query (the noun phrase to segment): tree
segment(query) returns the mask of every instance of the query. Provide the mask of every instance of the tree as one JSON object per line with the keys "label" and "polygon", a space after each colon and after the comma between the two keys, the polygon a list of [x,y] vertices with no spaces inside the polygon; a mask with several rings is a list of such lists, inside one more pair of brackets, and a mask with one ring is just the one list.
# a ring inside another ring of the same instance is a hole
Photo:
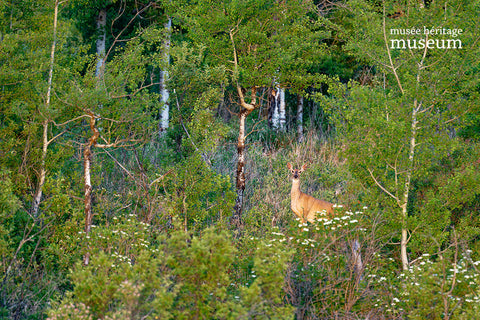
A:
{"label": "tree", "polygon": [[296,119],[297,129],[297,140],[298,142],[302,142],[304,138],[303,127],[303,112],[304,102],[304,98],[302,95],[298,95],[297,98],[297,115]]}
{"label": "tree", "polygon": [[[386,0],[378,7],[358,1],[349,1],[350,11],[359,13],[355,18],[348,48],[364,61],[373,65],[377,69],[376,76],[370,88],[351,83],[346,90],[342,85],[338,91],[330,90],[337,97],[346,97],[347,107],[341,107],[340,112],[344,117],[341,122],[346,131],[347,154],[353,170],[359,178],[370,182],[391,200],[383,204],[387,207],[397,206],[400,210],[389,218],[400,230],[400,254],[403,270],[409,267],[408,244],[413,236],[430,223],[429,218],[414,208],[414,193],[412,185],[416,179],[420,179],[439,161],[455,149],[458,141],[451,132],[460,127],[466,113],[472,110],[477,94],[472,94],[471,87],[475,82],[476,72],[469,61],[474,61],[475,51],[473,45],[476,35],[470,18],[476,4],[462,6],[463,1],[449,2],[434,2],[425,7],[415,2],[402,6]],[[411,44],[411,48],[402,49],[396,46],[397,42]],[[436,228],[439,233],[446,227],[440,223]],[[453,47],[459,41],[466,50]],[[405,35],[406,29],[419,30]],[[459,29],[471,31],[460,34],[456,33]],[[428,26],[442,26],[437,29]],[[452,43],[451,47],[447,47],[446,43]]]}
{"label": "tree", "polygon": [[[154,104],[155,94],[147,91],[147,89],[159,84],[151,80],[145,83],[148,76],[147,71],[150,66],[150,60],[146,58],[144,51],[148,51],[148,47],[156,45],[162,38],[155,28],[151,27],[148,31],[144,30],[137,38],[128,42],[121,55],[119,49],[111,62],[106,62],[101,78],[88,76],[78,79],[79,83],[73,87],[79,87],[79,91],[74,90],[71,94],[74,98],[81,114],[77,119],[87,118],[90,133],[83,149],[84,175],[84,186],[85,234],[88,239],[93,219],[92,206],[92,193],[91,170],[93,155],[92,147],[104,149],[115,148],[128,148],[146,141],[151,134],[153,117],[147,111]],[[89,257],[88,251],[84,259],[84,264],[88,265]],[[123,70],[129,70],[129,73],[123,73]],[[143,117],[143,123],[137,120]],[[157,55],[153,51],[152,56]]]}
{"label": "tree", "polygon": [[[91,1],[86,3],[75,3],[71,9],[92,5],[94,10],[89,11],[77,20],[95,21],[95,28],[85,28],[84,33],[93,29],[98,36],[94,37],[96,57],[96,64],[94,73],[88,67],[86,72],[81,70],[71,78],[72,85],[69,94],[75,103],[77,116],[67,122],[75,127],[77,120],[86,120],[88,135],[83,145],[84,208],[85,220],[84,233],[88,240],[93,221],[92,198],[93,189],[92,180],[92,167],[94,156],[94,147],[104,149],[130,148],[149,139],[153,118],[150,113],[155,109],[153,100],[156,95],[153,88],[158,87],[159,83],[152,70],[159,67],[161,54],[156,51],[157,47],[170,36],[157,28],[156,21],[150,16],[150,11],[159,9],[156,3],[120,3],[117,14],[107,20],[114,11],[115,3],[100,1]],[[106,29],[107,21],[111,23],[111,34],[107,38]],[[89,254],[88,249],[84,257],[84,265],[89,264]],[[127,5],[131,7],[131,11],[126,13]],[[143,14],[149,18],[144,23]],[[141,119],[144,121],[143,125],[136,121]]]}
{"label": "tree", "polygon": [[278,86],[274,88],[270,88],[269,91],[268,101],[269,119],[269,126],[275,130],[285,131],[286,122],[286,108],[285,93],[285,89],[283,89]]}
{"label": "tree", "polygon": [[45,109],[43,114],[44,118],[42,124],[43,128],[42,139],[42,150],[38,185],[34,197],[32,208],[32,213],[35,218],[37,216],[40,203],[42,196],[46,175],[46,160],[48,145],[53,142],[60,134],[49,139],[48,134],[49,125],[51,121],[46,113],[50,111],[50,105],[52,90],[52,85],[54,68],[56,44],[57,44],[57,26],[59,5],[64,3],[67,1],[60,1],[56,0],[54,6],[53,29],[53,37],[50,54],[50,60],[47,84],[47,90],[45,100]]}
{"label": "tree", "polygon": [[171,19],[172,18],[168,17],[164,25],[165,30],[166,34],[162,47],[163,55],[162,63],[160,67],[160,93],[162,106],[161,107],[159,126],[159,131],[162,132],[166,130],[169,126],[169,114],[170,110],[169,99],[169,92],[167,87],[167,83],[169,76],[168,69],[170,61],[171,30]]}
{"label": "tree", "polygon": [[[19,204],[17,210],[12,210],[2,222],[8,229],[8,241],[11,253],[2,254],[1,263],[7,267],[2,278],[1,300],[2,316],[4,311],[13,318],[28,317],[40,312],[46,302],[44,297],[49,296],[64,280],[65,270],[53,268],[56,275],[50,274],[51,270],[37,267],[48,265],[55,260],[54,254],[43,254],[55,229],[54,224],[73,212],[69,201],[59,194],[55,184],[61,185],[64,177],[69,178],[68,173],[62,171],[65,159],[69,156],[69,147],[58,143],[65,132],[54,124],[63,122],[66,117],[70,117],[70,106],[58,104],[57,93],[61,95],[63,83],[68,81],[69,70],[75,57],[84,49],[78,41],[78,34],[60,14],[65,5],[63,1],[15,2],[1,3],[0,8],[3,15],[6,11],[10,18],[1,22],[2,38],[0,45],[0,58],[1,114],[0,127],[2,139],[0,146],[0,165],[2,173],[9,175],[7,181],[12,181],[14,186],[12,190]],[[58,206],[62,206],[62,213],[56,210]]]}
{"label": "tree", "polygon": [[239,108],[237,115],[239,123],[237,145],[237,157],[236,184],[237,196],[233,214],[231,220],[233,226],[240,228],[246,182],[245,172],[246,156],[247,117],[258,108],[261,102],[259,88],[269,88],[272,80],[275,76],[280,75],[278,82],[281,87],[288,83],[289,73],[283,71],[301,50],[313,50],[319,45],[320,37],[313,29],[322,26],[316,18],[315,7],[311,1],[293,2],[283,2],[271,0],[255,1],[224,1],[217,3],[200,0],[179,8],[178,18],[183,20],[188,32],[188,36],[192,41],[204,43],[207,48],[207,60],[210,64],[223,66],[229,73],[229,81],[232,87],[232,94]]}

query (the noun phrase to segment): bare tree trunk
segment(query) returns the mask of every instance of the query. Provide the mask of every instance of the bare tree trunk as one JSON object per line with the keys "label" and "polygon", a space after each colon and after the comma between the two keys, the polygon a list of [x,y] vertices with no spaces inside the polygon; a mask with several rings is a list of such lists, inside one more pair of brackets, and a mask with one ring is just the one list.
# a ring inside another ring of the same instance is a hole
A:
{"label": "bare tree trunk", "polygon": [[[33,203],[32,208],[32,214],[35,218],[38,214],[39,208],[43,192],[43,186],[45,182],[46,174],[46,158],[48,146],[51,141],[48,140],[48,132],[49,120],[45,114],[45,118],[42,124],[43,128],[42,141],[42,150],[40,168],[38,186],[35,194]],[[55,3],[54,11],[53,32],[53,38],[50,55],[50,63],[48,81],[46,98],[45,105],[48,113],[50,105],[54,66],[56,45],[57,30],[58,12],[59,1],[57,0]]]}
{"label": "bare tree trunk", "polygon": [[[92,154],[91,147],[96,145],[98,138],[100,134],[98,130],[95,125],[96,120],[93,113],[89,113],[90,119],[90,128],[92,132],[92,135],[89,139],[84,148],[83,154],[84,158],[84,201],[85,223],[85,228],[84,230],[86,239],[88,239],[91,229],[92,222],[93,218],[92,209],[92,195],[91,172]],[[84,265],[88,265],[90,256],[89,249],[87,247],[87,251],[84,257]]]}
{"label": "bare tree trunk", "polygon": [[160,72],[160,92],[161,98],[162,108],[160,112],[159,131],[161,135],[165,131],[166,131],[169,126],[169,92],[167,88],[166,83],[168,80],[168,73],[167,69],[169,64],[170,57],[169,50],[170,52],[171,22],[171,18],[168,19],[164,26],[167,34],[163,44],[163,61],[163,68]]}
{"label": "bare tree trunk", "polygon": [[237,157],[238,155],[237,163],[236,182],[237,196],[234,208],[234,213],[231,219],[231,224],[238,229],[242,226],[241,218],[243,209],[243,205],[245,186],[245,164],[246,160],[245,141],[245,120],[248,115],[251,111],[244,109],[239,113],[239,133],[237,145]]}
{"label": "bare tree trunk", "polygon": [[[237,162],[236,184],[237,192],[237,196],[233,214],[230,223],[239,231],[242,226],[241,215],[242,217],[245,185],[245,162],[246,158],[245,143],[245,121],[247,116],[258,107],[257,102],[257,86],[251,86],[251,96],[250,103],[246,102],[243,88],[237,83],[236,87],[239,100],[239,103],[241,110],[239,114],[239,133],[237,145],[237,153],[238,157]],[[232,42],[234,69],[234,75],[238,75],[238,59],[235,46],[234,37],[235,33],[233,29],[230,32],[230,38]]]}
{"label": "bare tree trunk", "polygon": [[279,87],[278,88],[278,94],[279,114],[279,128],[277,128],[281,131],[285,131],[286,121],[286,107],[285,94],[285,90]]}
{"label": "bare tree trunk", "polygon": [[277,102],[277,97],[278,91],[274,88],[270,88],[269,90],[268,105],[269,127],[275,129],[275,130],[278,128],[279,124],[279,106]]}
{"label": "bare tree trunk", "polygon": [[[92,150],[91,148],[97,144],[97,140],[100,134],[98,129],[96,127],[96,120],[93,112],[88,111],[89,123],[92,134],[85,145],[83,152],[84,160],[84,202],[85,224],[84,229],[87,246],[83,261],[84,265],[88,265],[90,258],[90,249],[88,245],[88,240],[93,219],[92,206],[92,192],[93,190],[91,180]],[[96,42],[97,62],[95,75],[97,79],[97,86],[100,85],[100,81],[103,79],[105,70],[106,44],[106,24],[107,16],[106,7],[99,10],[97,18],[97,25],[96,25],[99,36]]]}
{"label": "bare tree trunk", "polygon": [[41,200],[43,193],[43,186],[45,182],[46,176],[46,158],[48,146],[48,126],[49,122],[48,119],[44,119],[43,124],[43,129],[42,142],[43,140],[41,159],[39,177],[38,185],[36,193],[34,197],[33,205],[32,210],[32,216],[37,217]]}
{"label": "bare tree trunk", "polygon": [[99,79],[103,78],[104,68],[105,63],[106,45],[106,24],[107,16],[106,7],[99,10],[97,18],[97,31],[99,35],[96,42],[96,48],[97,58],[96,71],[95,76]]}
{"label": "bare tree trunk", "polygon": [[298,142],[302,142],[304,138],[303,133],[303,111],[304,99],[302,95],[298,95],[297,102],[297,115],[296,119],[297,129],[297,140]]}
{"label": "bare tree trunk", "polygon": [[[402,270],[407,270],[409,266],[408,256],[407,252],[408,238],[407,220],[408,214],[407,206],[409,201],[411,180],[414,172],[414,159],[416,151],[416,141],[418,125],[417,115],[426,111],[427,110],[422,110],[422,102],[418,102],[418,96],[414,97],[411,118],[411,132],[408,159],[408,163],[406,169],[405,181],[403,187],[403,198],[400,199],[387,192],[392,198],[396,199],[401,209],[402,215],[401,239],[400,243],[401,249]],[[388,43],[386,25],[386,19],[385,4],[383,7],[383,22],[382,26],[384,39],[390,66],[393,74],[397,82],[400,91],[404,96],[405,93],[399,76],[397,72],[398,67],[394,67],[394,61],[392,57]],[[421,71],[425,68],[423,64],[427,55],[428,47],[425,47],[421,60],[417,64],[416,91],[417,93],[420,86]],[[387,189],[381,188],[385,191]],[[375,182],[380,186],[377,181]]]}
{"label": "bare tree trunk", "polygon": [[[85,225],[84,230],[87,243],[88,243],[88,238],[91,230],[92,220],[92,215],[91,200],[92,196],[91,173],[91,163],[92,157],[91,150],[91,146],[88,142],[84,149],[83,156],[84,154],[84,203],[85,221]],[[84,265],[88,265],[90,256],[89,248],[87,246],[87,251],[84,256]]]}
{"label": "bare tree trunk", "polygon": [[362,272],[363,272],[363,266],[361,254],[360,245],[358,239],[355,239],[353,243],[352,250],[353,261],[354,269],[355,272],[358,276],[357,280],[360,280]]}
{"label": "bare tree trunk", "polygon": [[270,90],[269,101],[269,123],[270,127],[276,130],[284,131],[286,122],[286,111],[285,94],[285,90],[278,86]]}
{"label": "bare tree trunk", "polygon": [[407,215],[408,215],[407,208],[409,197],[409,192],[411,181],[412,176],[414,168],[414,160],[416,143],[417,125],[418,123],[417,118],[417,114],[421,108],[421,102],[419,105],[417,99],[415,99],[413,108],[412,113],[411,122],[411,130],[410,145],[408,163],[404,186],[404,192],[402,206],[401,205],[402,213],[402,217],[401,244],[401,254],[402,266],[403,270],[407,270],[409,265],[408,257],[407,253],[408,235],[406,223]]}

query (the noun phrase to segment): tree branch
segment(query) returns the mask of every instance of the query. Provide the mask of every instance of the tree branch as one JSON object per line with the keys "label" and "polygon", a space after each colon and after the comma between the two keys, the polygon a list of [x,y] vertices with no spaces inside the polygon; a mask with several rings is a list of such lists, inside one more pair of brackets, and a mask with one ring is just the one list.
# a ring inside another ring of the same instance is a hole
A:
{"label": "tree branch", "polygon": [[169,174],[174,170],[172,169],[171,169],[164,174],[158,178],[152,181],[149,185],[150,188],[154,183],[160,182],[159,181],[163,180],[164,177]]}
{"label": "tree branch", "polygon": [[[179,113],[180,117],[180,122],[183,128],[192,144],[194,148],[201,156],[204,162],[209,166],[211,166],[211,164],[207,157],[204,153],[199,150],[194,141],[190,135],[185,125],[184,124],[183,119],[181,115],[181,112],[177,95],[175,95],[176,99],[176,103],[177,109]],[[174,92],[175,94],[175,89]]]}
{"label": "tree branch", "polygon": [[397,205],[398,203],[400,206],[400,201],[398,197],[394,195],[390,192],[383,186],[381,184],[375,177],[373,174],[373,171],[368,168],[367,169],[370,174],[376,185],[382,189],[385,193],[397,201]]}
{"label": "tree branch", "polygon": [[127,173],[127,175],[131,177],[132,178],[134,178],[133,174],[128,170],[114,157],[109,153],[107,149],[103,150],[113,159],[116,164],[117,162],[117,165]]}
{"label": "tree branch", "polygon": [[[151,2],[144,7],[136,12],[136,13],[125,26],[118,34],[114,39],[112,44],[107,52],[104,57],[103,60],[102,68],[104,68],[106,60],[114,47],[119,40],[118,39],[133,22],[139,15],[149,8],[152,4],[152,2]],[[115,21],[115,19],[112,23],[112,26]]]}
{"label": "tree branch", "polygon": [[398,75],[396,71],[397,68],[395,68],[393,62],[389,46],[388,45],[388,41],[386,33],[386,18],[385,5],[384,3],[383,10],[383,22],[382,26],[385,44],[390,64],[389,68],[390,67],[396,79],[402,95],[405,93]]}
{"label": "tree branch", "polygon": [[251,112],[252,111],[256,108],[256,98],[254,98],[256,95],[256,87],[252,87],[252,100],[250,104],[246,103],[245,99],[244,94],[241,87],[238,82],[238,57],[235,44],[234,37],[235,32],[234,32],[236,28],[233,28],[229,30],[230,39],[232,43],[234,63],[234,72],[233,70],[235,81],[236,79],[236,86],[237,92],[239,96],[240,101],[240,105],[247,110]]}

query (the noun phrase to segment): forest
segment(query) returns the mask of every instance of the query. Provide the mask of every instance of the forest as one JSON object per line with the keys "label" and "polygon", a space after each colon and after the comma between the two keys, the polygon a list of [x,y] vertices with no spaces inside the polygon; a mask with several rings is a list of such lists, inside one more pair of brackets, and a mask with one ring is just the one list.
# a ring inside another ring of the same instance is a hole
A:
{"label": "forest", "polygon": [[[0,0],[0,319],[420,319],[480,319],[480,0]],[[306,211],[307,200],[329,209]]]}

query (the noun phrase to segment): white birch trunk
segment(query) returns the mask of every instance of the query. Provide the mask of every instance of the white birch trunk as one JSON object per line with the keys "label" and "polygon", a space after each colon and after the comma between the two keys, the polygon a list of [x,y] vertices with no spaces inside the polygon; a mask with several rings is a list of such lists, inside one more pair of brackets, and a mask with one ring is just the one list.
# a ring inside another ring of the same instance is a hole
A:
{"label": "white birch trunk", "polygon": [[278,95],[279,115],[279,125],[278,129],[281,131],[285,131],[286,121],[286,109],[285,94],[285,90],[279,87],[278,90]]}
{"label": "white birch trunk", "polygon": [[407,171],[405,179],[403,200],[401,208],[402,210],[402,218],[401,243],[401,254],[402,266],[403,270],[407,270],[409,265],[408,257],[407,253],[408,235],[406,223],[407,215],[407,208],[409,197],[409,192],[411,181],[412,176],[414,168],[414,160],[416,144],[417,125],[418,123],[417,118],[417,114],[420,109],[420,106],[418,106],[418,102],[415,98],[411,119],[411,132],[408,163]]}
{"label": "white birch trunk", "polygon": [[243,208],[244,195],[245,185],[245,165],[246,161],[245,146],[245,122],[246,118],[251,111],[245,109],[240,112],[239,117],[239,134],[237,144],[237,157],[238,155],[237,163],[236,182],[237,196],[234,208],[234,212],[231,219],[231,224],[235,226],[238,230],[241,226],[241,219]]}
{"label": "white birch trunk", "polygon": [[279,126],[279,114],[278,95],[278,91],[276,88],[272,88],[271,91],[269,102],[269,106],[270,126],[275,130],[277,130]]}
{"label": "white birch trunk", "polygon": [[[91,173],[91,148],[90,144],[87,144],[84,150],[84,194],[85,198],[84,200],[85,222],[85,226],[84,230],[86,238],[87,244],[91,229],[92,219],[92,215],[91,200],[92,196]],[[84,265],[89,265],[89,259],[90,255],[88,245],[87,246],[87,251],[84,256]]]}
{"label": "white birch trunk", "polygon": [[169,75],[167,70],[168,68],[170,57],[169,50],[170,52],[171,32],[171,19],[170,17],[164,26],[166,31],[166,37],[164,41],[163,48],[163,70],[160,71],[160,80],[161,110],[160,114],[159,131],[161,135],[165,131],[166,131],[169,126],[169,92],[166,84],[168,80]]}
{"label": "white birch trunk", "polygon": [[97,23],[96,28],[97,26],[98,37],[96,43],[96,49],[97,59],[96,70],[95,74],[97,78],[102,78],[104,71],[105,64],[106,44],[106,27],[107,13],[105,8],[101,8],[99,12],[97,18]]}
{"label": "white birch trunk", "polygon": [[270,117],[270,126],[275,130],[285,131],[286,117],[285,90],[277,86],[271,90],[269,111]]}
{"label": "white birch trunk", "polygon": [[42,149],[40,169],[39,176],[38,186],[35,194],[32,209],[32,216],[37,217],[41,200],[43,193],[43,186],[45,182],[46,176],[46,158],[49,141],[48,143],[48,126],[49,122],[46,118],[43,122]]}
{"label": "white birch trunk", "polygon": [[[48,129],[49,121],[46,117],[41,125],[43,125],[42,144],[41,164],[40,165],[39,180],[32,207],[32,214],[35,218],[38,215],[39,207],[43,193],[43,186],[45,182],[46,174],[46,159],[47,151],[49,143],[48,138]],[[53,73],[55,57],[56,43],[57,24],[58,18],[58,10],[59,2],[55,1],[54,13],[53,30],[53,38],[50,55],[50,61],[48,81],[47,88],[46,100],[45,105],[46,105],[47,113],[50,106],[52,84],[53,78]]]}
{"label": "white birch trunk", "polygon": [[95,117],[93,113],[89,113],[90,119],[90,127],[92,134],[85,146],[83,153],[84,159],[84,202],[85,222],[85,226],[84,230],[86,238],[85,241],[87,241],[87,251],[84,256],[84,265],[88,265],[90,255],[89,251],[88,242],[90,232],[93,219],[92,206],[92,194],[91,173],[92,153],[91,148],[97,144],[97,140],[100,134],[96,126],[96,121]]}
{"label": "white birch trunk", "polygon": [[296,119],[297,127],[297,140],[298,142],[302,142],[304,138],[303,135],[303,110],[304,100],[303,96],[299,95],[298,94],[297,109],[297,115]]}
{"label": "white birch trunk", "polygon": [[358,239],[355,239],[353,244],[352,249],[353,262],[355,273],[361,276],[361,274],[363,270],[363,266],[361,254],[360,245]]}

